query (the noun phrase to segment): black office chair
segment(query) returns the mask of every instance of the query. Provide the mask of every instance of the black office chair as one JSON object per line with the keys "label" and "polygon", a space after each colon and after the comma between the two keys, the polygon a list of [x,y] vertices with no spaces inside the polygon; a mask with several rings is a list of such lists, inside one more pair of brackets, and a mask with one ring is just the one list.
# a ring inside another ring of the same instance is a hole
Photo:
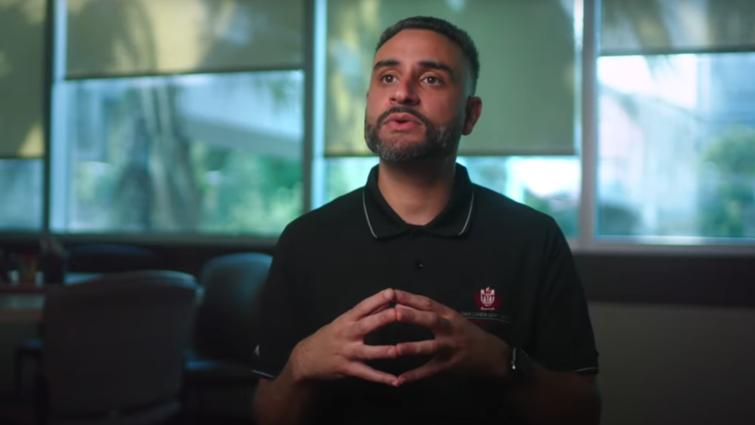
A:
{"label": "black office chair", "polygon": [[14,404],[0,408],[0,423],[103,425],[143,425],[162,424],[176,417],[180,409],[180,396],[185,351],[188,347],[197,305],[197,287],[194,277],[181,273],[162,271],[107,274],[88,283],[53,288],[47,293],[43,316],[45,322],[41,369],[30,405]]}
{"label": "black office chair", "polygon": [[[95,278],[106,273],[118,273],[149,270],[159,270],[164,266],[162,257],[155,251],[147,248],[122,244],[83,244],[67,247],[67,270],[71,279],[67,279],[67,283],[77,283]],[[14,361],[15,387],[17,391],[23,391],[24,373],[24,366],[28,363],[38,366],[43,343],[41,336],[25,340],[16,347]]]}
{"label": "black office chair", "polygon": [[147,270],[158,270],[165,267],[162,256],[154,250],[148,248],[124,244],[80,244],[67,247],[67,253],[68,259],[67,268],[69,272],[92,273],[116,273]]}
{"label": "black office chair", "polygon": [[252,371],[252,362],[254,358],[254,330],[257,297],[266,279],[272,259],[270,255],[262,253],[237,253],[214,258],[206,263],[200,274],[199,282],[204,288],[203,299],[198,311],[194,337],[194,344],[186,362],[185,377],[187,391],[215,388],[242,387],[254,388],[258,381],[257,377]]}

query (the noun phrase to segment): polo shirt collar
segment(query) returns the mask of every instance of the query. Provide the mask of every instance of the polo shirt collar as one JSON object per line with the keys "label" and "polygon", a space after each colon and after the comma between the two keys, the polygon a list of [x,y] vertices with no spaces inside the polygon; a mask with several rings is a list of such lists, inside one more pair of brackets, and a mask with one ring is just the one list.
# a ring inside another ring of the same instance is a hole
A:
{"label": "polo shirt collar", "polygon": [[379,166],[377,165],[371,169],[367,182],[362,192],[362,203],[364,216],[371,233],[375,239],[384,239],[398,236],[416,229],[438,236],[453,237],[461,237],[469,232],[474,206],[474,195],[473,186],[465,167],[457,163],[456,165],[454,186],[448,204],[434,220],[423,226],[414,226],[406,223],[396,214],[387,202],[380,191],[378,185]]}

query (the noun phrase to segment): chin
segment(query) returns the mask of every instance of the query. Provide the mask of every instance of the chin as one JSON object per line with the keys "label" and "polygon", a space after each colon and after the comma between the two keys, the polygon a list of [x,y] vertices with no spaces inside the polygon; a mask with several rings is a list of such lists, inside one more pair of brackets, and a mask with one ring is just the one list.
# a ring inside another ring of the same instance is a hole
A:
{"label": "chin", "polygon": [[392,147],[397,146],[416,145],[424,143],[425,139],[424,134],[392,133],[386,134],[380,134],[380,137],[384,144]]}
{"label": "chin", "polygon": [[400,140],[392,139],[394,140],[388,139],[385,144],[389,147],[394,149],[398,149],[400,150],[422,145],[425,141],[422,139],[410,139]]}

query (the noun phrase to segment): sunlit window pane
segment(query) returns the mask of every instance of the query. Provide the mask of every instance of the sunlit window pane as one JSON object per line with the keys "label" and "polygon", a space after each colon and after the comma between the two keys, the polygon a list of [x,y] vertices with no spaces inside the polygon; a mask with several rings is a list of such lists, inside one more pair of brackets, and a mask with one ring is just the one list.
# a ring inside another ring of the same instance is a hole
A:
{"label": "sunlit window pane", "polygon": [[606,57],[599,59],[600,109],[598,188],[598,235],[605,236],[755,238],[755,79],[752,72],[755,67],[755,53],[734,54]]}
{"label": "sunlit window pane", "polygon": [[[576,237],[578,230],[578,220],[581,176],[579,159],[574,157],[462,157],[457,161],[466,167],[473,182],[503,194],[516,201],[530,206],[552,216],[557,222],[567,236]],[[325,196],[328,201],[363,186],[370,170],[379,161],[374,156],[365,158],[335,158],[327,160],[325,167],[327,190]]]}
{"label": "sunlit window pane", "polygon": [[145,233],[149,232],[277,235],[285,225],[302,212],[301,179],[303,73],[296,71],[241,74],[224,74],[63,82],[56,96],[63,96],[65,108],[57,112],[65,128],[53,141],[66,146],[69,165],[68,174],[62,177],[68,184],[68,199],[52,213],[65,215],[65,232],[84,232]]}
{"label": "sunlit window pane", "polygon": [[37,231],[42,229],[43,160],[0,160],[0,219],[0,231]]}

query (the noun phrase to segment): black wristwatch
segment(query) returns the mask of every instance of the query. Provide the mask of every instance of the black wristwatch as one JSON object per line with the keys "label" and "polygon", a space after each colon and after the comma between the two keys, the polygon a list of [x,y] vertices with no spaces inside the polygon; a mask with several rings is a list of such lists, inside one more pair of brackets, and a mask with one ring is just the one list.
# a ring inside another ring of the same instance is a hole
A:
{"label": "black wristwatch", "polygon": [[533,364],[531,359],[527,353],[520,347],[512,347],[509,370],[510,374],[510,381],[515,382],[521,382],[529,380],[532,376],[533,372]]}

